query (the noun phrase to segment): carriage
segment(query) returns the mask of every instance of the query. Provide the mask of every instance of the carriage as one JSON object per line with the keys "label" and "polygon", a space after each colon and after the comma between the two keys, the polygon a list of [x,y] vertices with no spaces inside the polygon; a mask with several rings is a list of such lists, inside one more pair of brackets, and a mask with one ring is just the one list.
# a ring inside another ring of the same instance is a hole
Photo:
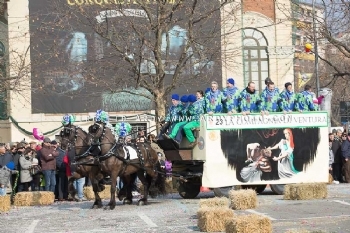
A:
{"label": "carriage", "polygon": [[193,130],[198,144],[193,148],[189,148],[189,141],[184,137],[179,146],[170,139],[158,140],[158,144],[164,151],[166,158],[172,162],[172,172],[173,184],[183,198],[195,198],[200,192],[201,187],[207,187],[214,191],[215,195],[222,196],[234,186],[240,186],[244,188],[253,188],[260,194],[269,184],[272,191],[277,194],[283,194],[284,185],[290,183],[328,182],[328,127],[329,121],[327,112],[317,111],[318,112],[291,113],[287,114],[279,113],[272,113],[268,115],[252,114],[248,115],[236,114],[230,115],[224,114],[202,115],[200,122],[200,127]]}

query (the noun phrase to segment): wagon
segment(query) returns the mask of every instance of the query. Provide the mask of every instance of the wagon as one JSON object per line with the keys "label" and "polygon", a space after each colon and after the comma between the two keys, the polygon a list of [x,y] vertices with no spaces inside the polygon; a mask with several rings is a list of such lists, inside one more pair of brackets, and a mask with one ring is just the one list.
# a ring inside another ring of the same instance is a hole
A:
{"label": "wagon", "polygon": [[224,196],[228,190],[235,186],[240,186],[244,188],[253,188],[259,193],[263,192],[268,184],[275,194],[283,194],[284,185],[290,183],[328,182],[328,112],[316,112],[294,113],[287,114],[279,113],[272,113],[268,115],[252,114],[248,115],[236,114],[230,115],[224,114],[202,115],[200,122],[200,127],[193,130],[198,144],[193,148],[189,148],[189,143],[185,136],[179,146],[170,139],[158,140],[158,144],[164,151],[166,158],[172,162],[172,172],[173,184],[183,198],[195,198],[200,192],[201,186],[209,188],[218,196]]}

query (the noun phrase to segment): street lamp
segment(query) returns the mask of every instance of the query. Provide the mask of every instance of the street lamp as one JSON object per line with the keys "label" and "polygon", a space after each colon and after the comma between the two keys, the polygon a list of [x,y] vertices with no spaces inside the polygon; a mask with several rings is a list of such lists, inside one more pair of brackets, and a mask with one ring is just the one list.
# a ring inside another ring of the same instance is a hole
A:
{"label": "street lamp", "polygon": [[312,0],[312,11],[313,19],[312,17],[313,25],[313,31],[314,47],[315,61],[314,66],[314,70],[316,81],[316,96],[319,97],[320,85],[318,73],[318,50],[317,35],[316,31],[315,14],[315,0]]}

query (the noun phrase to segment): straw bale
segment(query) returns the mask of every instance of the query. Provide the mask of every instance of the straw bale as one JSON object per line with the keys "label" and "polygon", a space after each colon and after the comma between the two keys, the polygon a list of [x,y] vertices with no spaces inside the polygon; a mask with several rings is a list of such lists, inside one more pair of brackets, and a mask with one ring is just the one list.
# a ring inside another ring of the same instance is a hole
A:
{"label": "straw bale", "polygon": [[256,214],[252,214],[250,215],[237,215],[233,218],[228,221],[227,220],[226,227],[225,226],[226,233],[250,233],[254,232],[265,233],[271,233],[272,231],[272,225],[271,220],[267,217],[260,215]]}
{"label": "straw bale", "polygon": [[256,208],[257,206],[257,195],[254,189],[244,189],[242,190],[230,190],[229,193],[229,197],[231,201],[231,207],[234,209],[238,210],[242,210]]}
{"label": "straw bale", "polygon": [[329,175],[328,184],[332,184],[333,180],[334,180],[332,175],[329,173]]}
{"label": "straw bale", "polygon": [[14,206],[32,206],[49,205],[53,203],[54,203],[55,196],[53,192],[47,191],[37,191],[33,192],[20,192],[15,195],[14,200]]}
{"label": "straw bale", "polygon": [[303,229],[290,229],[285,232],[286,233],[325,233],[325,232],[320,230],[312,231],[307,230]]}
{"label": "straw bale", "polygon": [[201,199],[199,203],[200,208],[205,207],[229,207],[230,204],[230,200],[228,198],[224,197],[215,197],[213,198],[205,199]]}
{"label": "straw bale", "polygon": [[200,231],[207,232],[220,232],[225,231],[225,228],[226,222],[230,219],[234,217],[234,213],[233,210],[232,210],[227,207],[202,207],[204,208],[200,208],[197,212],[198,222],[197,224],[200,230]]}
{"label": "straw bale", "polygon": [[304,200],[317,199],[321,199],[326,198],[328,194],[327,185],[326,183],[302,183],[300,184],[289,184],[285,186],[284,195],[284,199],[287,200]]}
{"label": "straw bale", "polygon": [[6,195],[4,196],[0,196],[0,212],[6,212],[10,210],[11,206],[11,199],[10,195]]}
{"label": "straw bale", "polygon": [[[105,187],[105,189],[101,192],[98,193],[101,199],[109,199],[111,196],[111,185],[104,185]],[[83,192],[86,199],[89,200],[94,200],[95,198],[92,186],[87,186],[86,188],[85,186]]]}

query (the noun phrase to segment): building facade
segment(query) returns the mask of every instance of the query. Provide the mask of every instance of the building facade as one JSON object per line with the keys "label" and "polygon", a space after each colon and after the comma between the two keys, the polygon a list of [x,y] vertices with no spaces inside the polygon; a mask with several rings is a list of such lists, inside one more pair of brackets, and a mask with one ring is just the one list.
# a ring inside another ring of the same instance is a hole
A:
{"label": "building facade", "polygon": [[[245,0],[239,3],[233,2],[221,9],[221,75],[212,79],[222,81],[222,85],[226,85],[226,79],[231,77],[235,79],[237,88],[243,89],[250,81],[255,82],[257,88],[260,92],[265,88],[264,81],[267,77],[271,78],[279,89],[283,89],[286,82],[294,82],[294,54],[292,22],[290,17],[291,7],[290,1],[284,0]],[[40,106],[40,99],[36,99],[34,104],[32,99],[33,92],[31,83],[33,79],[33,70],[27,70],[28,72],[19,79],[20,84],[30,88],[24,88],[19,92],[9,92],[7,104],[9,119],[1,121],[0,135],[3,135],[2,141],[16,141],[24,139],[28,140],[32,139],[31,133],[33,128],[38,128],[49,137],[53,137],[59,132],[61,125],[62,113],[45,113],[37,110],[33,110],[33,106]],[[29,18],[30,12],[30,2],[8,1],[8,11],[11,16],[8,20],[9,28],[9,47],[17,53],[10,53],[9,62],[15,64],[19,61],[31,68],[31,53],[33,49],[31,42],[30,31],[31,23]],[[135,111],[130,112],[120,111],[109,111],[112,123],[122,120],[126,120],[138,127],[145,129],[148,133],[154,131],[155,127],[154,110],[140,111]],[[95,112],[88,111],[84,112],[76,112],[77,123],[86,129],[90,124]],[[11,66],[9,76],[19,76],[19,70]],[[85,38],[76,32],[77,39],[81,42]],[[51,104],[69,104],[69,99],[56,103]],[[41,100],[46,100],[44,94]]]}

